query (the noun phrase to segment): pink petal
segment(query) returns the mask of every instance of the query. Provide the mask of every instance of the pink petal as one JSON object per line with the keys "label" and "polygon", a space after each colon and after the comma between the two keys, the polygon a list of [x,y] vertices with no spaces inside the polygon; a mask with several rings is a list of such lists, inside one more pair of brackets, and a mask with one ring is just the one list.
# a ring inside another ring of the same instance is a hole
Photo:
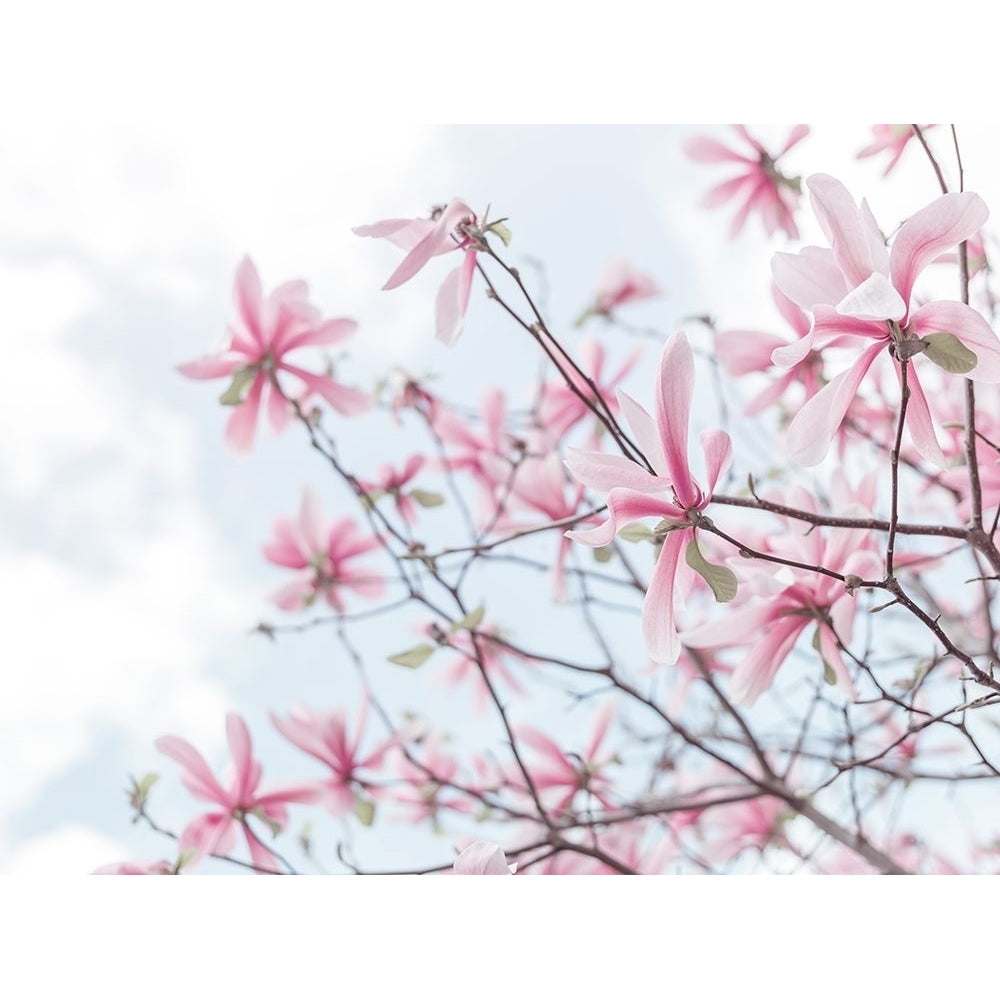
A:
{"label": "pink petal", "polygon": [[676,662],[680,654],[681,644],[675,624],[674,597],[675,580],[681,553],[694,536],[693,529],[679,529],[668,533],[653,571],[642,608],[642,629],[648,654],[655,662],[668,665]]}
{"label": "pink petal", "polygon": [[775,283],[784,295],[803,309],[811,310],[817,304],[833,305],[841,299],[849,289],[830,249],[808,246],[796,254],[779,252],[772,257],[771,270]]}
{"label": "pink petal", "polygon": [[641,453],[656,472],[663,476],[667,470],[666,461],[656,424],[653,418],[643,407],[620,388],[617,392],[618,402],[622,413],[627,421]]}
{"label": "pink petal", "polygon": [[476,249],[468,249],[460,266],[448,274],[441,286],[436,299],[436,338],[449,345],[453,345],[461,332],[468,305],[472,282],[476,267]]}
{"label": "pink petal", "polygon": [[212,379],[230,375],[245,363],[245,359],[221,356],[215,356],[198,359],[176,365],[176,370],[186,377],[194,379]]}
{"label": "pink petal", "polygon": [[261,322],[263,307],[263,293],[258,272],[249,256],[244,256],[238,267],[234,287],[234,298],[238,314],[242,320],[245,328],[259,347],[267,346]]}
{"label": "pink petal", "polygon": [[275,522],[273,540],[263,547],[263,553],[266,559],[273,564],[293,569],[304,569],[308,564],[308,559],[302,550],[298,532],[290,520],[286,518],[280,518]]}
{"label": "pink petal", "polygon": [[[906,427],[913,444],[921,455],[929,462],[939,468],[946,468],[947,462],[936,437],[928,404],[919,379],[916,365],[911,364],[908,369],[907,380],[910,391],[910,397],[906,413]],[[898,362],[894,361],[897,375],[901,377]]]}
{"label": "pink petal", "polygon": [[829,175],[815,174],[808,179],[807,184],[815,214],[831,245],[836,262],[850,287],[858,286],[875,271],[880,270],[879,261],[874,257],[858,205],[842,183]]}
{"label": "pink petal", "polygon": [[181,776],[192,795],[202,800],[214,802],[228,807],[230,800],[228,793],[223,789],[200,753],[187,741],[175,736],[167,735],[157,739],[154,745],[156,749],[179,763],[186,773]]}
{"label": "pink petal", "polygon": [[227,737],[233,761],[236,768],[236,802],[246,805],[260,780],[261,768],[253,759],[251,738],[245,722],[238,713],[229,712],[226,721]]}
{"label": "pink petal", "polygon": [[793,419],[787,430],[786,441],[790,459],[804,465],[815,465],[822,461],[856,394],[858,386],[875,359],[886,347],[886,342],[879,342],[866,349],[851,368],[837,376],[814,396],[806,402]]}
{"label": "pink petal", "polygon": [[900,320],[906,315],[907,305],[885,275],[879,272],[874,272],[851,291],[836,305],[837,312],[842,315],[865,320]]}
{"label": "pink petal", "polygon": [[231,853],[235,844],[235,834],[233,818],[228,814],[218,813],[208,813],[198,817],[186,826],[179,839],[178,846],[181,852],[192,850],[199,859],[209,854],[226,855]]}
{"label": "pink petal", "polygon": [[325,321],[314,327],[310,326],[286,338],[277,350],[283,354],[304,346],[329,346],[339,343],[353,335],[357,329],[358,323],[351,319],[342,318]]}
{"label": "pink petal", "polygon": [[656,421],[668,472],[680,504],[685,507],[695,506],[699,499],[699,492],[691,476],[687,454],[689,417],[694,385],[694,367],[693,354],[683,331],[678,331],[666,342],[661,356],[656,396]]}
{"label": "pink petal", "polygon": [[682,522],[686,520],[686,512],[665,500],[625,488],[612,489],[607,498],[609,517],[605,523],[592,529],[570,531],[565,534],[572,539],[593,546],[603,546],[609,544],[619,530],[627,525],[643,518],[653,516]]}
{"label": "pink petal", "polygon": [[706,474],[706,488],[710,496],[715,489],[720,479],[728,469],[732,458],[732,444],[728,433],[722,430],[706,431],[700,433],[700,440],[705,458]]}
{"label": "pink petal", "polygon": [[981,314],[963,303],[948,301],[936,301],[920,307],[911,318],[907,331],[919,338],[938,332],[950,332],[976,354],[978,359],[977,365],[966,377],[978,381],[990,383],[1000,382],[1000,341],[990,325]]}
{"label": "pink petal", "polygon": [[570,447],[567,451],[566,466],[577,481],[589,487],[605,492],[621,487],[648,493],[663,493],[670,489],[670,480],[664,477],[653,476],[637,463],[624,456],[584,450]]}
{"label": "pink petal", "polygon": [[891,280],[905,301],[909,302],[913,285],[921,270],[941,253],[974,235],[986,221],[990,212],[981,197],[971,192],[944,194],[905,222],[894,239],[890,256]]}
{"label": "pink petal", "polygon": [[464,849],[455,860],[453,868],[455,874],[470,875],[508,875],[512,874],[507,864],[506,856],[499,845],[482,841],[477,841]]}
{"label": "pink petal", "polygon": [[760,695],[771,686],[778,671],[796,643],[797,639],[810,619],[799,616],[789,616],[774,622],[770,628],[748,652],[731,677],[731,693],[734,700],[747,707],[753,705]]}
{"label": "pink petal", "polygon": [[756,165],[757,161],[728,148],[716,140],[703,136],[695,136],[685,141],[683,148],[686,155],[697,162],[736,162]]}
{"label": "pink petal", "polygon": [[225,439],[230,448],[239,453],[246,454],[252,451],[263,389],[266,382],[266,376],[262,373],[258,373],[244,403],[234,407],[226,426]]}

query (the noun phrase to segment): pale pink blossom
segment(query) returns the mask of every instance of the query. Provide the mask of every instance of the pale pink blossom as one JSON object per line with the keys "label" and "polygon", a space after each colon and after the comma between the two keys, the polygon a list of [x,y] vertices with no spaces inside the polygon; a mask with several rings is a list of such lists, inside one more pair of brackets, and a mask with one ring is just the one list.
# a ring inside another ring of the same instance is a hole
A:
{"label": "pale pink blossom", "polygon": [[454,873],[464,875],[512,875],[516,873],[517,864],[508,864],[505,853],[498,844],[477,840],[465,848],[457,857],[453,866]]}
{"label": "pale pink blossom", "polygon": [[274,601],[281,609],[290,611],[308,607],[320,596],[339,613],[346,611],[342,592],[346,590],[366,598],[378,598],[384,590],[383,578],[370,568],[356,565],[357,557],[380,547],[378,539],[361,531],[355,521],[349,518],[326,519],[322,513],[319,499],[312,490],[306,489],[303,494],[297,519],[282,517],[275,521],[272,540],[262,549],[269,562],[297,571],[295,578],[272,596]]}
{"label": "pale pink blossom", "polygon": [[[794,579],[780,591],[750,602],[720,619],[681,634],[682,642],[693,648],[719,649],[747,645],[751,648],[742,656],[731,677],[730,688],[734,700],[749,707],[773,684],[775,677],[803,633],[810,629],[820,663],[820,671],[852,698],[856,691],[841,650],[851,640],[856,601],[840,579],[812,571],[785,566],[781,572]],[[869,544],[867,529],[825,529],[788,520],[782,530],[769,537],[766,548],[781,558],[868,579],[880,573],[881,561]],[[787,497],[786,504],[815,514],[816,503],[806,491],[796,487]],[[843,516],[866,516],[861,506],[844,508]]]}
{"label": "pale pink blossom", "polygon": [[285,719],[272,711],[271,720],[282,735],[301,750],[328,766],[332,774],[322,784],[322,795],[317,797],[334,815],[348,814],[354,809],[360,792],[368,790],[375,776],[364,772],[381,767],[387,751],[398,742],[393,737],[380,742],[365,754],[360,750],[368,715],[370,700],[366,695],[362,702],[354,736],[350,735],[344,711],[340,709],[319,712],[298,704]]}
{"label": "pale pink blossom", "polygon": [[698,555],[696,533],[698,517],[710,502],[711,494],[731,460],[731,441],[721,429],[700,434],[707,474],[707,489],[703,490],[691,473],[687,452],[688,426],[694,388],[694,358],[686,337],[681,330],[668,340],[661,355],[656,390],[656,420],[626,393],[618,393],[622,409],[636,440],[652,471],[623,456],[570,449],[566,463],[575,478],[586,486],[607,492],[608,520],[597,528],[569,532],[571,538],[589,545],[606,546],[624,526],[646,517],[660,517],[657,529],[663,542],[643,603],[642,622],[647,651],[654,662],[670,664],[676,662],[681,649],[676,623],[675,598],[683,595],[677,583],[683,555],[689,563]]}
{"label": "pale pink blossom", "polygon": [[484,712],[490,697],[490,689],[486,679],[496,688],[502,686],[519,695],[523,695],[526,691],[509,665],[513,661],[526,659],[499,640],[502,636],[499,628],[488,623],[481,623],[476,629],[475,641],[470,633],[464,630],[448,635],[447,647],[459,655],[450,660],[435,680],[437,686],[453,688],[468,684],[472,688],[474,710],[478,713]]}
{"label": "pale pink blossom", "polygon": [[[547,440],[556,445],[579,422],[593,415],[594,391],[585,379],[570,368],[568,375],[571,386],[563,377],[545,382],[537,410],[537,420],[542,432]],[[606,352],[601,341],[588,339],[581,344],[579,366],[596,388],[598,396],[610,413],[617,418],[619,410],[615,391],[634,368],[641,354],[641,349],[634,350],[609,374],[605,372]],[[601,425],[595,420],[594,437]]]}
{"label": "pale pink blossom", "polygon": [[[887,160],[882,176],[887,176],[896,165],[910,141],[914,139],[916,134],[911,124],[874,124],[872,128],[872,141],[857,153],[859,159],[888,153]],[[934,127],[934,125],[922,125],[921,129],[925,131]]]}
{"label": "pale pink blossom", "polygon": [[360,481],[360,485],[370,494],[375,494],[374,500],[384,493],[393,499],[398,515],[409,525],[415,525],[417,518],[416,505],[411,496],[404,492],[404,488],[413,480],[424,467],[426,460],[422,455],[412,455],[402,468],[398,469],[387,463],[380,465],[374,479]]}
{"label": "pale pink blossom", "polygon": [[[321,396],[335,411],[351,417],[371,408],[371,396],[340,384],[327,375],[309,372],[289,362],[286,356],[299,348],[336,345],[354,333],[357,323],[350,319],[323,320],[319,310],[308,301],[308,286],[302,281],[287,282],[265,296],[257,270],[248,256],[238,266],[234,288],[237,317],[229,326],[227,345],[220,353],[176,366],[187,377],[198,379],[233,378],[221,401],[233,408],[226,427],[226,442],[236,451],[247,452],[252,448],[260,409],[265,408],[273,431],[283,431],[290,418],[290,398],[302,403],[313,394]],[[281,375],[292,377],[295,391],[284,384]]]}
{"label": "pale pink blossom", "polygon": [[227,715],[226,728],[233,765],[224,784],[218,780],[200,753],[186,740],[170,735],[161,737],[154,742],[157,749],[182,766],[181,781],[195,798],[212,804],[216,807],[192,820],[181,833],[178,843],[181,852],[192,851],[197,861],[208,854],[229,855],[234,848],[237,828],[243,831],[254,867],[266,871],[278,871],[278,860],[250,825],[250,818],[258,818],[275,837],[288,822],[287,805],[291,803],[312,803],[317,795],[315,785],[291,785],[265,792],[258,790],[262,774],[261,765],[253,758],[250,734],[241,715],[232,712]]}
{"label": "pale pink blossom", "polygon": [[[534,726],[524,725],[516,727],[517,738],[536,753],[537,759],[527,766],[534,786],[553,815],[558,815],[568,810],[579,793],[592,797],[608,809],[614,807],[613,784],[606,770],[618,760],[614,753],[601,750],[615,716],[613,703],[605,702],[595,716],[591,734],[583,753],[570,753],[563,750],[554,739]],[[518,773],[511,776],[512,784],[523,788],[524,780]]]}
{"label": "pale pink blossom", "polygon": [[663,293],[651,276],[638,270],[631,262],[625,259],[617,259],[608,263],[600,276],[592,312],[607,316],[620,307],[629,303],[658,296]]}
{"label": "pale pink blossom", "polygon": [[737,163],[741,170],[736,176],[712,188],[702,201],[703,207],[712,208],[734,199],[740,200],[740,206],[729,230],[734,237],[742,230],[749,215],[758,212],[768,237],[782,229],[790,238],[798,238],[799,232],[793,217],[800,195],[799,178],[790,178],[777,169],[778,160],[809,134],[809,128],[803,124],[795,126],[783,147],[773,156],[741,125],[733,125],[736,135],[749,149],[745,152],[733,149],[709,137],[699,136],[688,140],[684,147],[686,154],[699,163]]}
{"label": "pale pink blossom", "polygon": [[[773,277],[785,295],[813,314],[813,329],[797,343],[775,350],[774,361],[783,367],[797,364],[810,352],[849,339],[868,345],[849,368],[834,378],[799,410],[788,428],[788,450],[793,460],[809,465],[820,463],[856,395],[859,385],[877,357],[890,349],[899,375],[898,352],[904,351],[918,359],[928,343],[925,338],[947,333],[975,356],[966,377],[988,382],[1000,382],[1000,342],[982,315],[960,302],[939,300],[916,306],[912,290],[921,271],[942,252],[976,233],[989,214],[983,199],[971,192],[945,194],[905,221],[888,249],[865,201],[858,206],[841,182],[826,175],[813,175],[807,183],[813,207],[831,248],[806,247],[797,254],[779,253],[772,260]],[[916,363],[908,366],[909,403],[906,424],[915,447],[926,460],[941,467],[946,463],[937,440]]]}
{"label": "pale pink blossom", "polygon": [[438,292],[436,303],[436,337],[449,345],[454,344],[461,332],[469,300],[477,253],[482,247],[481,237],[469,234],[478,223],[475,213],[463,202],[456,199],[436,211],[430,219],[390,219],[354,228],[352,232],[361,237],[384,238],[406,251],[406,256],[383,286],[383,290],[391,290],[406,282],[420,271],[433,257],[454,251],[462,253],[462,264],[447,275]]}

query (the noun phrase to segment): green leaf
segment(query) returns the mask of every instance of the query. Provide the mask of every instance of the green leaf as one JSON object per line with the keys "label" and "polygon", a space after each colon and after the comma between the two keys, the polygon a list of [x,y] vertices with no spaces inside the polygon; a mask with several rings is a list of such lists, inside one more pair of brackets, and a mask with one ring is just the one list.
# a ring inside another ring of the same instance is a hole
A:
{"label": "green leaf", "polygon": [[498,220],[486,226],[486,232],[492,233],[502,240],[505,247],[509,246],[512,236],[511,231],[504,224],[504,220]]}
{"label": "green leaf", "polygon": [[485,605],[481,604],[451,626],[450,631],[455,632],[464,629],[472,631],[478,628],[482,621],[485,613]]}
{"label": "green leaf", "polygon": [[654,537],[653,531],[647,526],[639,522],[636,522],[625,527],[618,532],[618,537],[626,541],[632,542],[651,541]]}
{"label": "green leaf", "polygon": [[837,681],[836,675],[832,667],[823,655],[821,651],[820,630],[818,626],[813,635],[812,646],[820,656],[823,666],[823,678],[825,683],[830,686],[836,685]]}
{"label": "green leaf", "polygon": [[606,546],[593,549],[593,556],[596,562],[601,564],[608,563],[611,559],[613,555],[613,548]]}
{"label": "green leaf", "polygon": [[738,586],[736,575],[728,567],[712,564],[707,561],[701,552],[696,539],[692,538],[686,550],[685,559],[688,565],[704,579],[711,589],[718,603],[727,603],[736,597]]}
{"label": "green leaf", "polygon": [[948,372],[955,374],[966,374],[974,368],[978,362],[977,355],[967,347],[952,333],[940,332],[928,335],[922,339],[927,343],[925,354],[931,361]]}
{"label": "green leaf", "polygon": [[227,406],[235,406],[242,405],[245,401],[251,386],[258,373],[253,367],[245,367],[236,371],[229,386],[219,398],[221,404]]}
{"label": "green leaf", "polygon": [[363,826],[369,827],[373,824],[375,815],[375,804],[370,800],[356,795],[354,806],[354,814]]}
{"label": "green leaf", "polygon": [[409,492],[409,496],[424,508],[428,508],[440,506],[444,504],[445,500],[444,496],[439,493],[415,488]]}
{"label": "green leaf", "polygon": [[436,647],[425,644],[420,644],[404,652],[388,657],[389,662],[402,666],[410,668],[419,668],[434,652]]}

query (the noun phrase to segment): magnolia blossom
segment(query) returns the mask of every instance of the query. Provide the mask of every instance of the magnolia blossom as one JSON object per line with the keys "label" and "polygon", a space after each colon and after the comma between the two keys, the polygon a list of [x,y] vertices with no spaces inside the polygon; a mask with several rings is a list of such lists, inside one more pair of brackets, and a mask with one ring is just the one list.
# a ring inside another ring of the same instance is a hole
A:
{"label": "magnolia blossom", "polygon": [[703,207],[712,208],[732,199],[740,199],[742,203],[731,225],[730,234],[735,237],[742,230],[751,212],[759,213],[768,237],[782,229],[790,238],[798,238],[799,233],[793,216],[800,194],[798,179],[788,178],[776,168],[778,160],[809,134],[809,128],[803,124],[795,126],[784,146],[773,156],[741,125],[733,125],[736,134],[749,149],[748,153],[732,149],[713,139],[703,136],[692,138],[685,143],[685,151],[690,158],[703,163],[733,163],[741,165],[741,172],[736,176],[712,188],[702,201]]}
{"label": "magnolia blossom", "polygon": [[607,264],[599,279],[594,303],[581,319],[591,314],[608,316],[616,309],[628,303],[658,296],[663,293],[651,276],[639,270],[629,261],[623,258],[614,260]]}
{"label": "magnolia blossom", "polygon": [[[545,383],[537,409],[537,420],[544,437],[554,445],[560,441],[573,426],[593,414],[594,392],[589,383],[570,368],[567,373],[570,384],[562,377]],[[601,401],[612,415],[618,416],[616,389],[636,365],[641,355],[641,348],[634,349],[610,374],[605,372],[606,358],[605,348],[600,341],[588,339],[581,344],[579,366],[596,388]],[[595,421],[594,437],[601,425]]]}
{"label": "magnolia blossom", "polygon": [[699,513],[708,506],[712,493],[731,460],[731,441],[721,429],[700,434],[708,476],[706,491],[693,478],[687,456],[688,423],[694,388],[694,358],[686,337],[681,330],[667,341],[661,355],[656,391],[656,420],[626,393],[618,393],[622,409],[636,440],[652,471],[625,457],[570,448],[567,464],[574,477],[584,485],[607,492],[608,520],[596,529],[570,531],[569,537],[592,546],[607,546],[622,528],[645,517],[660,517],[656,532],[663,542],[643,603],[642,616],[643,633],[650,658],[659,663],[673,664],[681,653],[674,606],[682,552],[690,566],[725,582],[715,595],[720,599],[731,599],[735,590],[726,597],[721,591],[729,588],[731,572],[723,567],[710,567],[701,555],[696,536]]}
{"label": "magnolia blossom", "polygon": [[476,263],[476,253],[482,246],[480,238],[469,235],[469,228],[477,226],[478,221],[474,212],[463,202],[457,199],[435,212],[431,219],[390,219],[354,228],[352,232],[361,237],[385,238],[408,253],[384,285],[382,290],[392,290],[416,275],[434,256],[456,251],[462,252],[462,263],[446,277],[439,290],[436,302],[436,337],[451,346],[461,333],[468,304]]}
{"label": "magnolia blossom", "polygon": [[[613,808],[612,782],[604,770],[618,759],[613,754],[601,749],[615,715],[614,705],[607,701],[597,713],[586,748],[582,754],[567,753],[549,736],[533,726],[525,725],[517,727],[517,738],[538,754],[538,761],[528,766],[533,785],[548,803],[548,807],[555,816],[566,811],[580,792],[590,795],[607,808]],[[517,774],[512,774],[512,784],[523,785],[523,778]]]}
{"label": "magnolia blossom", "polygon": [[[912,125],[908,124],[874,124],[872,128],[872,142],[857,153],[858,159],[879,155],[884,152],[888,154],[887,162],[883,170],[883,176],[887,176],[895,167],[907,146],[916,134]],[[921,125],[922,130],[932,129],[934,125]]]}
{"label": "magnolia blossom", "polygon": [[459,854],[454,863],[453,868],[455,874],[472,875],[511,875],[516,873],[517,864],[508,865],[505,853],[498,844],[484,841],[476,841],[469,845]]}
{"label": "magnolia blossom", "polygon": [[[734,701],[750,706],[770,686],[802,634],[809,628],[826,676],[852,698],[856,693],[841,650],[851,638],[855,613],[855,598],[838,578],[786,566],[780,569],[784,587],[730,612],[720,619],[681,634],[684,644],[693,648],[719,649],[749,644],[732,675],[730,687]],[[782,531],[771,535],[764,547],[781,558],[866,579],[879,574],[882,560],[869,545],[869,531],[862,529],[829,530],[787,522]],[[815,514],[816,502],[804,489],[791,490],[785,504]],[[843,508],[844,516],[864,517],[869,514],[860,505]]]}
{"label": "magnolia blossom", "polygon": [[272,722],[282,735],[301,750],[329,767],[332,774],[322,785],[322,800],[335,816],[352,812],[357,801],[357,789],[364,789],[369,779],[361,772],[381,766],[387,750],[396,744],[396,739],[392,738],[383,741],[367,754],[361,754],[360,747],[364,734],[370,702],[366,695],[362,703],[353,739],[349,734],[345,713],[341,710],[322,712],[314,711],[302,705],[296,705],[286,718],[271,713]]}
{"label": "magnolia blossom", "polygon": [[342,591],[349,590],[363,597],[375,598],[381,595],[384,585],[380,576],[368,568],[352,565],[359,556],[380,547],[379,539],[362,533],[351,518],[339,518],[329,521],[322,515],[319,499],[313,491],[306,489],[303,494],[297,519],[281,517],[275,521],[272,540],[263,548],[264,556],[272,563],[298,571],[294,580],[274,594],[273,600],[281,608],[289,611],[307,607],[320,596],[338,612],[343,613],[345,608]]}
{"label": "magnolia blossom", "polygon": [[[228,327],[228,341],[221,353],[176,366],[184,376],[196,379],[233,378],[221,402],[234,408],[226,427],[226,442],[236,451],[247,452],[252,448],[260,409],[265,407],[272,427],[277,433],[287,425],[290,415],[289,398],[295,398],[300,402],[317,393],[342,415],[353,416],[367,411],[372,403],[369,394],[342,385],[326,375],[311,373],[287,361],[285,356],[302,347],[335,345],[354,333],[357,323],[349,319],[323,320],[318,309],[308,301],[308,286],[302,281],[287,282],[265,296],[257,270],[248,256],[238,266],[234,288],[237,319]],[[281,373],[291,377],[301,387],[297,394],[282,384]]]}
{"label": "magnolia blossom", "polygon": [[[888,249],[865,201],[858,206],[842,183],[828,175],[813,175],[807,183],[813,207],[831,248],[806,247],[797,254],[778,253],[772,260],[773,275],[782,292],[813,315],[812,330],[796,343],[774,351],[774,362],[785,367],[797,364],[810,352],[848,339],[868,344],[851,367],[834,378],[802,407],[788,428],[787,441],[791,458],[809,466],[822,461],[854,398],[862,380],[877,357],[890,349],[899,374],[899,357],[918,359],[923,351],[949,369],[986,382],[1000,382],[1000,342],[984,317],[962,302],[934,301],[917,306],[912,292],[919,273],[941,253],[976,233],[988,217],[988,208],[978,195],[968,192],[943,195],[902,224]],[[934,431],[916,364],[910,363],[907,371],[910,396],[906,422],[913,443],[924,458],[940,467],[946,464]]]}
{"label": "magnolia blossom", "polygon": [[182,766],[181,781],[195,798],[211,803],[217,807],[192,820],[181,833],[178,844],[180,852],[193,851],[196,861],[208,854],[229,855],[234,847],[237,826],[243,831],[254,867],[266,871],[278,871],[278,861],[249,824],[250,817],[258,817],[275,835],[288,823],[287,804],[315,802],[317,795],[315,785],[287,786],[264,793],[257,790],[263,770],[253,757],[251,739],[244,720],[236,713],[228,713],[226,726],[233,767],[225,784],[219,782],[199,752],[187,741],[171,735],[161,737],[154,743],[157,749]]}
{"label": "magnolia blossom", "polygon": [[403,488],[415,478],[425,465],[425,458],[420,455],[412,455],[400,470],[387,463],[380,464],[374,480],[361,481],[362,487],[370,494],[375,494],[374,499],[383,494],[391,496],[394,501],[397,513],[409,525],[414,525],[417,519],[416,506],[411,496],[403,492]]}

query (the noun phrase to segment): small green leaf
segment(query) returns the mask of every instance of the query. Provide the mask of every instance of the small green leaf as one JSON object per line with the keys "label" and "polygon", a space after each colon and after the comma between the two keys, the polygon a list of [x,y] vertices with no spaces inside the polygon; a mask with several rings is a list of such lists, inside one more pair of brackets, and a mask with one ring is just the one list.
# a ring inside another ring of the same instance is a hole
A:
{"label": "small green leaf", "polygon": [[486,228],[486,232],[492,233],[502,240],[505,247],[509,246],[512,236],[512,232],[504,224],[505,220],[498,220],[489,224]]}
{"label": "small green leaf", "polygon": [[424,508],[429,508],[444,505],[445,499],[442,494],[415,488],[409,492],[409,496]]}
{"label": "small green leaf", "polygon": [[606,546],[593,549],[593,556],[596,562],[603,564],[608,563],[612,558],[613,554],[613,550],[611,547]]}
{"label": "small green leaf", "polygon": [[687,547],[685,558],[688,565],[700,575],[710,587],[718,603],[727,603],[736,597],[738,586],[736,575],[728,567],[712,564],[707,561],[701,552],[696,539],[692,538]]}
{"label": "small green leaf", "polygon": [[435,647],[425,644],[420,644],[404,652],[388,657],[389,662],[402,666],[410,668],[419,668],[434,653]]}
{"label": "small green leaf", "polygon": [[647,526],[639,522],[637,522],[627,526],[618,532],[618,537],[626,541],[633,542],[649,541],[653,540],[654,535],[652,530]]}
{"label": "small green leaf", "polygon": [[832,667],[822,654],[821,649],[820,629],[817,627],[813,634],[812,645],[816,652],[820,655],[823,666],[823,679],[826,684],[832,686],[836,685],[837,681],[836,675]]}
{"label": "small green leaf", "polygon": [[928,335],[922,339],[927,343],[925,354],[931,361],[948,372],[955,374],[966,374],[975,368],[978,361],[977,355],[967,347],[952,333],[940,332]]}
{"label": "small green leaf", "polygon": [[370,800],[356,795],[354,806],[354,814],[364,827],[369,827],[373,824],[375,815],[375,804]]}
{"label": "small green leaf", "polygon": [[482,621],[485,613],[485,606],[482,604],[454,623],[450,628],[451,633],[464,629],[472,631],[478,628]]}
{"label": "small green leaf", "polygon": [[253,367],[245,367],[236,371],[229,386],[219,398],[221,404],[227,406],[235,406],[242,405],[245,401],[251,386],[258,373]]}
{"label": "small green leaf", "polygon": [[139,810],[144,808],[148,798],[149,793],[152,787],[159,779],[159,775],[151,772],[144,775],[140,780],[132,779],[132,787],[130,791],[130,804],[134,809]]}

